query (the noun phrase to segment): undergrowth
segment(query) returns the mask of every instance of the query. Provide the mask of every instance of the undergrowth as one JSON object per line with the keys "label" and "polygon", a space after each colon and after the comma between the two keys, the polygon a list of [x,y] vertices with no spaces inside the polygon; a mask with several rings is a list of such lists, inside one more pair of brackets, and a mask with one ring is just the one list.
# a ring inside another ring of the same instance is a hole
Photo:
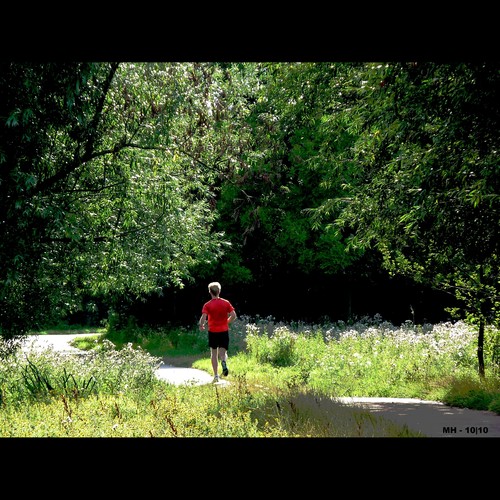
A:
{"label": "undergrowth", "polygon": [[196,359],[190,366],[211,372],[205,333],[193,328],[148,329],[135,327],[79,339],[74,345],[82,350],[80,354],[61,354],[48,349],[36,352],[23,349],[5,357],[0,365],[0,436],[5,437],[220,437],[419,437],[415,433],[368,413],[338,404],[336,398],[345,396],[400,397],[438,400],[454,406],[500,412],[500,387],[498,367],[491,353],[497,352],[498,331],[488,327],[485,339],[486,378],[479,378],[476,366],[476,331],[462,322],[415,326],[409,323],[396,327],[375,317],[350,324],[344,323],[309,325],[299,323],[283,324],[271,318],[240,317],[231,327],[229,386],[174,386],[158,379],[154,373],[164,359],[179,357]]}

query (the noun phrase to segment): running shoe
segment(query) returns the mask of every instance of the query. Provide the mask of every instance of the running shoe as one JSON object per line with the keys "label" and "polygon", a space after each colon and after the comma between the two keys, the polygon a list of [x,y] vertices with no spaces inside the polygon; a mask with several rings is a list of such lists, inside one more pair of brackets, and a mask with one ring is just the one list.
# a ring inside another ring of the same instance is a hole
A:
{"label": "running shoe", "polygon": [[222,363],[223,372],[223,376],[227,376],[229,372],[227,366],[226,361],[223,360]]}

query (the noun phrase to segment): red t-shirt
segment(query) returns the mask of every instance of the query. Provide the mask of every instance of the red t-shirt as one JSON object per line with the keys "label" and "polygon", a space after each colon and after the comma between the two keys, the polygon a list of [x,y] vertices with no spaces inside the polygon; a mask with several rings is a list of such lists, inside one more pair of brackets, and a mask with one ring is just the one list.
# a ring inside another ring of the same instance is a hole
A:
{"label": "red t-shirt", "polygon": [[208,330],[212,332],[220,332],[228,330],[228,314],[235,309],[228,300],[218,297],[220,298],[214,298],[204,304],[202,310],[202,314],[207,314],[208,320]]}

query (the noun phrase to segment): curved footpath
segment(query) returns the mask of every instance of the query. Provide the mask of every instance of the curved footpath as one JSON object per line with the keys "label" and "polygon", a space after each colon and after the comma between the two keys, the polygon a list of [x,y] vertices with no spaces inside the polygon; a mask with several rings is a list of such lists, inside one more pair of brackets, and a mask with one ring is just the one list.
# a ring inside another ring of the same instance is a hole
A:
{"label": "curved footpath", "polygon": [[[416,399],[396,398],[336,398],[340,403],[370,411],[376,416],[391,420],[400,425],[407,425],[409,429],[420,433],[425,437],[462,438],[489,438],[500,437],[500,415],[490,411],[482,411],[451,407],[439,402]],[[162,364],[157,371],[158,377],[166,382],[177,385],[200,385],[212,383],[213,376],[202,370],[191,368],[180,368]],[[69,345],[70,341],[79,336],[96,334],[58,334],[35,336],[33,340],[28,339],[26,348],[47,348],[51,347],[55,350],[67,352],[78,352],[79,350]],[[218,385],[230,383],[223,379]]]}

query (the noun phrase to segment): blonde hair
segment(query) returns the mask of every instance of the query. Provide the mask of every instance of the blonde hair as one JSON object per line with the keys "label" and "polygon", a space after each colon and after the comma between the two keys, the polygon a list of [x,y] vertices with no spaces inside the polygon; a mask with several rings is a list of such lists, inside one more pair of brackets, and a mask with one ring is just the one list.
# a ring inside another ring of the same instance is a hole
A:
{"label": "blonde hair", "polygon": [[210,284],[209,282],[208,289],[211,294],[218,296],[221,290],[221,286],[219,282],[211,282]]}

